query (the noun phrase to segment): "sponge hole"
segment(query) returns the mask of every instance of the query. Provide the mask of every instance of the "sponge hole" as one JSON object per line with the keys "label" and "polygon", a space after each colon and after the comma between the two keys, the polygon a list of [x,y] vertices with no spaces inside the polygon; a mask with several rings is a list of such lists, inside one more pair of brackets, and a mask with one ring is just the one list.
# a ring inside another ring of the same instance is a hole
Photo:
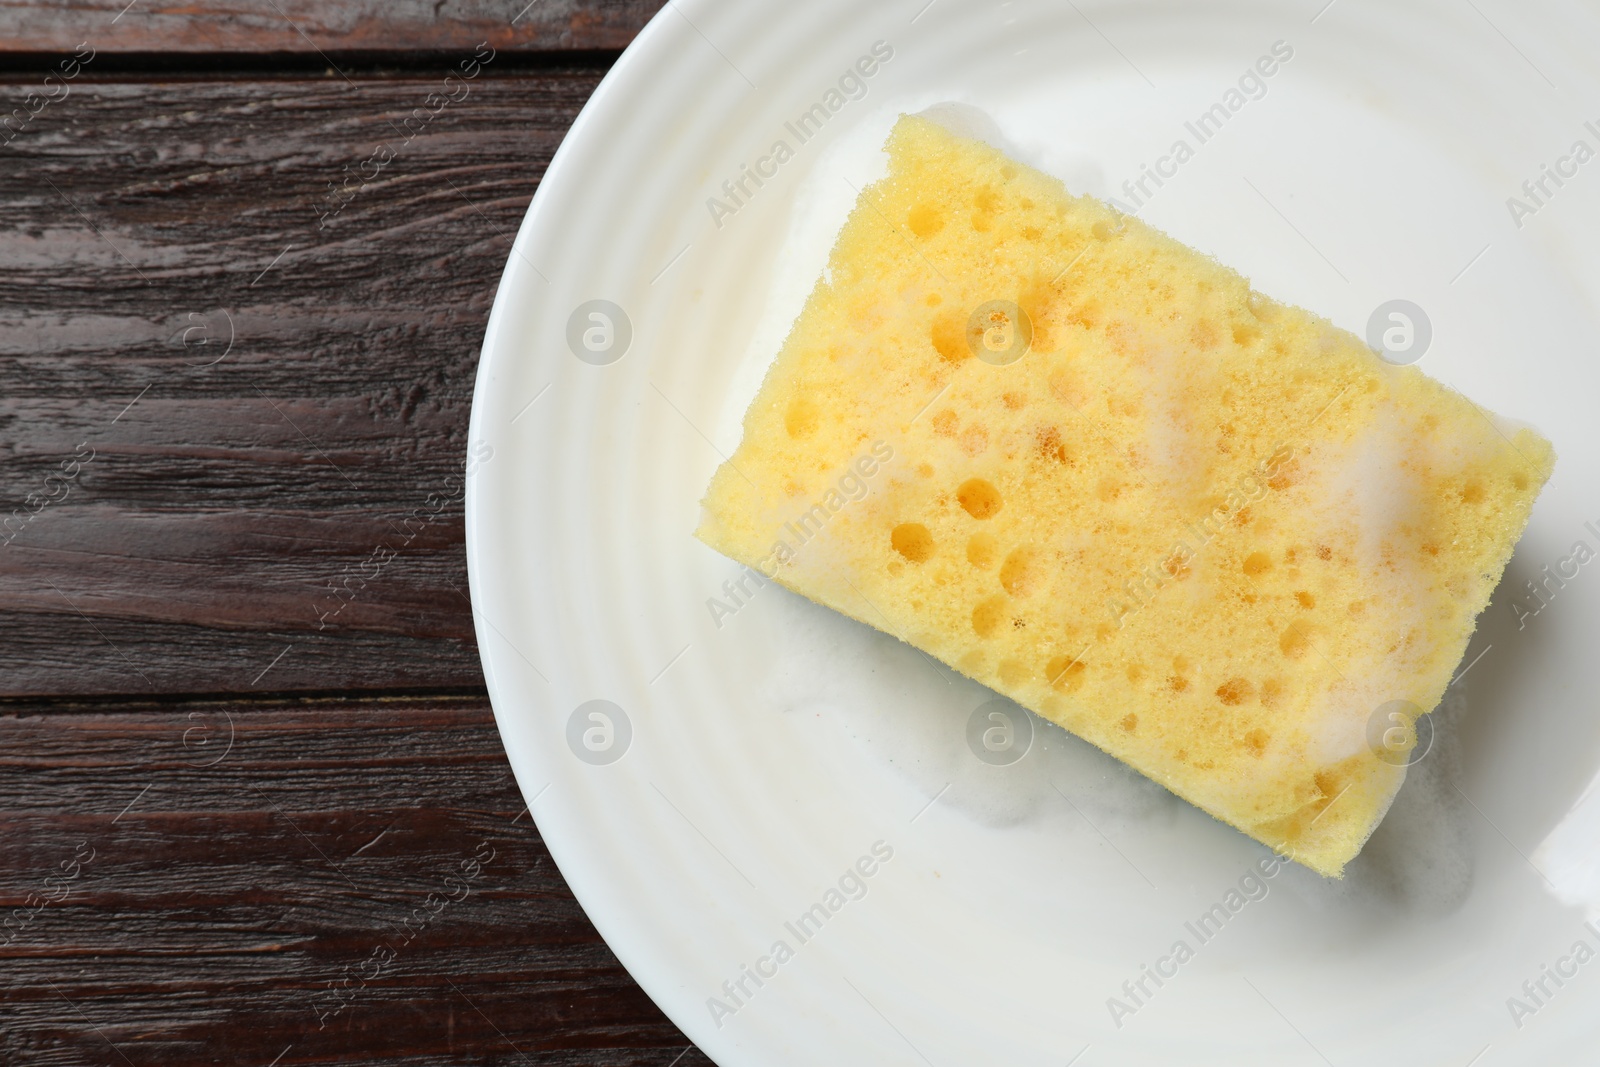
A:
{"label": "sponge hole", "polygon": [[1217,688],[1215,692],[1220,701],[1227,706],[1238,706],[1254,696],[1255,690],[1251,682],[1247,679],[1240,677],[1235,677],[1229,679]]}
{"label": "sponge hole", "polygon": [[1258,551],[1251,554],[1244,559],[1242,566],[1244,573],[1253,577],[1270,571],[1273,565],[1270,555],[1262,551]]}
{"label": "sponge hole", "polygon": [[1052,688],[1065,692],[1074,692],[1081,688],[1085,680],[1087,666],[1081,660],[1066,656],[1056,656],[1047,663],[1046,676]]}
{"label": "sponge hole", "polygon": [[1015,687],[1026,683],[1029,679],[1029,671],[1025,664],[1016,660],[1002,660],[998,667],[998,672],[1001,682],[1005,685]]}
{"label": "sponge hole", "polygon": [[934,554],[935,548],[934,538],[926,526],[916,523],[905,523],[896,526],[891,532],[891,543],[896,552],[910,562],[919,564],[924,562]]}
{"label": "sponge hole", "polygon": [[973,198],[974,210],[971,221],[974,231],[987,232],[993,228],[993,217],[1000,206],[1000,198],[992,188],[985,187],[977,192]]}
{"label": "sponge hole", "polygon": [[1260,704],[1270,709],[1275,709],[1282,705],[1286,687],[1282,679],[1274,677],[1266,679],[1262,684],[1259,696]]}
{"label": "sponge hole", "polygon": [[961,362],[973,355],[967,341],[965,320],[949,313],[943,313],[936,317],[930,330],[930,339],[934,348],[945,361],[953,364]]}
{"label": "sponge hole", "polygon": [[1301,659],[1311,650],[1313,637],[1312,627],[1303,621],[1296,621],[1286,628],[1280,636],[1279,643],[1281,652],[1290,659]]}
{"label": "sponge hole", "polygon": [[1043,584],[1044,570],[1041,555],[1036,549],[1024,547],[1014,550],[1008,555],[1001,567],[999,576],[1001,584],[1008,594],[1019,598],[1027,596]]}
{"label": "sponge hole", "polygon": [[907,223],[909,227],[916,236],[924,238],[931,237],[944,227],[945,221],[943,213],[938,207],[925,203],[915,206],[909,213]]}
{"label": "sponge hole", "polygon": [[1070,449],[1062,440],[1060,430],[1054,426],[1044,426],[1035,430],[1035,450],[1039,456],[1066,466],[1075,466]]}
{"label": "sponge hole", "polygon": [[983,520],[990,519],[1000,511],[1003,505],[1003,499],[999,491],[988,481],[975,477],[963,483],[957,489],[957,498],[962,508],[974,519]]}
{"label": "sponge hole", "polygon": [[785,428],[791,438],[805,438],[814,433],[818,427],[820,419],[820,410],[814,402],[804,398],[800,398],[791,402],[785,414]]}
{"label": "sponge hole", "polygon": [[995,537],[986,533],[974,534],[969,540],[966,552],[969,563],[976,568],[985,570],[992,566],[998,553],[999,546]]}
{"label": "sponge hole", "polygon": [[1008,608],[1006,600],[1000,597],[994,597],[980,603],[973,611],[971,621],[974,632],[981,638],[991,637],[999,630],[1006,617]]}

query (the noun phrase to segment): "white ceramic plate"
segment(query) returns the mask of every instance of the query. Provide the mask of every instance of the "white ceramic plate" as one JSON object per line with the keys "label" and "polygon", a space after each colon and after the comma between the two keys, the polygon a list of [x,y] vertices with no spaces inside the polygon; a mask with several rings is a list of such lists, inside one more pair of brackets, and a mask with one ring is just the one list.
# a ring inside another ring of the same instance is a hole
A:
{"label": "white ceramic plate", "polygon": [[[600,932],[651,996],[717,1063],[1198,1065],[1539,1065],[1595,1062],[1600,1026],[1600,887],[1600,800],[1585,797],[1600,758],[1595,691],[1600,562],[1578,564],[1574,544],[1600,549],[1594,340],[1600,329],[1600,130],[1600,16],[1575,2],[1311,0],[1296,3],[1064,0],[757,3],[695,0],[669,5],[630,48],[581,115],[534,198],[494,305],[475,396],[466,528],[479,639],[494,707],[512,764],[553,855]],[[883,169],[878,149],[896,114],[947,100],[981,107],[1016,153],[1085,192],[1121,198],[1155,225],[1245,271],[1267,293],[1317,310],[1361,334],[1385,301],[1411,300],[1432,324],[1423,368],[1501,412],[1537,423],[1562,457],[1440,717],[1434,746],[1342,884],[1290,867],[1265,880],[1249,876],[1266,851],[1042,722],[1023,758],[1006,766],[980,762],[966,742],[969,717],[990,695],[902,645],[772,587],[735,601],[722,588],[740,569],[692,540],[700,497],[856,193]],[[1548,566],[1569,572],[1539,612],[1525,586]],[[1135,205],[1125,187],[1148,164],[1172,175]],[[821,103],[828,118],[804,143],[788,125]],[[734,201],[721,188],[747,165],[767,172]],[[1276,44],[1293,53],[1267,78],[1245,76]],[[1227,922],[1203,940],[1191,924],[1218,904]],[[1216,103],[1225,109],[1203,140],[1188,126]],[[1194,156],[1161,162],[1184,139]]]}

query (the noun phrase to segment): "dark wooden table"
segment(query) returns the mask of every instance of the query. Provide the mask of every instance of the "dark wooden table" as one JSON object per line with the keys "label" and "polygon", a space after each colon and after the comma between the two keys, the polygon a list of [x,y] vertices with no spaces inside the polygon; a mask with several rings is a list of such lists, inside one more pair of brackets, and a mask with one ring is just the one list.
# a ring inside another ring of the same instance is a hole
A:
{"label": "dark wooden table", "polygon": [[623,971],[568,892],[514,786],[483,688],[466,591],[460,482],[473,380],[485,319],[516,227],[553,151],[618,52],[660,6],[659,0],[133,0],[0,0],[0,332],[0,1065],[566,1064],[687,1066],[706,1063]]}

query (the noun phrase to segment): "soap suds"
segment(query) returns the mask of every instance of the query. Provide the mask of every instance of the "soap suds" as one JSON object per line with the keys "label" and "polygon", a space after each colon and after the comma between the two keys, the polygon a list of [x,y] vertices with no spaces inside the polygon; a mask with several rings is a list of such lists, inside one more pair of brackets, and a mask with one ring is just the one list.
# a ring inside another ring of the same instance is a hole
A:
{"label": "soap suds", "polygon": [[[967,721],[973,710],[996,697],[993,692],[932,661],[906,644],[783,590],[776,591],[763,622],[781,636],[783,655],[771,656],[759,703],[787,715],[817,715],[857,746],[865,760],[905,777],[921,795],[979,825],[998,830],[1037,822],[1070,803],[1098,829],[1114,839],[1156,832],[1189,806],[1157,784],[1042,718],[1033,716],[1034,742],[1026,757],[1008,766],[985,765],[966,746]],[[1468,809],[1453,785],[1460,773],[1458,727],[1469,702],[1464,685],[1454,688],[1431,717],[1435,738],[1426,756],[1412,767],[1388,814],[1339,882],[1290,863],[1285,881],[1314,909],[1358,920],[1378,914],[1445,916],[1462,906],[1472,886],[1474,863]],[[1600,800],[1589,810],[1600,817]]]}
{"label": "soap suds", "polygon": [[939,664],[904,643],[786,591],[779,591],[772,604],[772,624],[783,634],[783,655],[771,657],[760,703],[791,715],[820,715],[860,746],[871,762],[894,769],[930,799],[944,791],[938,802],[989,828],[1001,828],[1035,820],[1048,808],[1064,808],[1063,794],[1105,830],[1167,815],[1183,802],[1158,785],[1057,726],[1029,712],[1035,734],[1031,749],[1016,763],[998,767],[981,762],[967,746],[967,721],[977,707],[997,698],[994,692]]}
{"label": "soap suds", "polygon": [[1390,911],[1410,916],[1446,917],[1465,904],[1474,882],[1475,858],[1469,828],[1472,814],[1455,785],[1461,774],[1459,727],[1466,716],[1469,699],[1464,683],[1448,691],[1442,704],[1429,715],[1434,739],[1426,755],[1408,769],[1405,781],[1387,813],[1361,851],[1347,866],[1343,881],[1328,880],[1293,864],[1286,868],[1284,881],[1299,897],[1317,910],[1358,919]]}

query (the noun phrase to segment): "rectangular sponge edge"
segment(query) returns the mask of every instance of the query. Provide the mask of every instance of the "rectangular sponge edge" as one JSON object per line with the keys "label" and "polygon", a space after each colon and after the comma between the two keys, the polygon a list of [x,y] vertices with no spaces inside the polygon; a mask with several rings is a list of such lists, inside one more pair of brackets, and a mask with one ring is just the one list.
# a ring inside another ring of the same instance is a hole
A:
{"label": "rectangular sponge edge", "polygon": [[894,635],[1083,738],[1243,833],[1327,876],[1339,876],[1383,817],[1404,777],[1418,718],[1437,707],[1555,461],[1539,433],[1501,420],[1413,367],[1393,366],[1325,319],[1261,296],[1236,272],[1046,175],[921,117],[903,116],[888,139],[889,174],[862,192],[817,283],[746,415],[739,448],[712,477],[698,535],[706,544],[808,598]]}

